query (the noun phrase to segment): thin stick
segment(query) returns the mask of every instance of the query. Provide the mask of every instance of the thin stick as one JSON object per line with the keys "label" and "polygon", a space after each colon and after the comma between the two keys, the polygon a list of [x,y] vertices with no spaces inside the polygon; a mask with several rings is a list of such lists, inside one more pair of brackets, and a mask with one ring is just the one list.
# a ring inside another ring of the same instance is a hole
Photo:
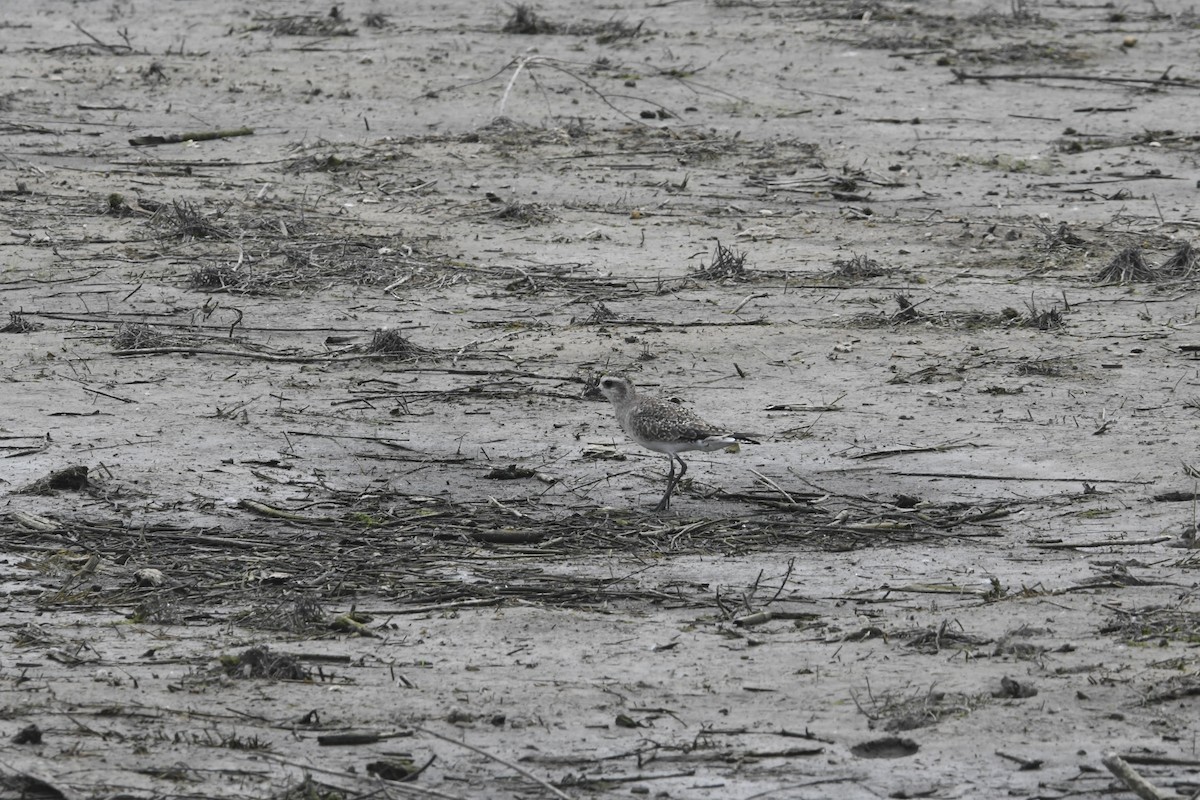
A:
{"label": "thin stick", "polygon": [[1041,768],[1044,762],[1040,759],[1029,759],[998,750],[994,753],[999,757],[1018,763],[1022,770],[1036,770]]}
{"label": "thin stick", "polygon": [[573,800],[573,799],[549,783],[521,767],[513,763],[482,749],[462,741],[448,737],[424,727],[417,726],[415,729],[448,742],[465,748],[491,759],[513,770],[540,785],[562,800]]}
{"label": "thin stick", "polygon": [[[359,797],[369,797],[381,793],[385,796],[389,796],[389,792],[394,791],[400,794],[412,797],[433,797],[445,800],[461,800],[458,796],[444,793],[429,787],[423,787],[411,786],[396,782],[388,782],[388,786],[379,788],[367,794],[357,795]],[[270,753],[261,754],[270,760],[283,765],[300,768],[308,771],[336,777],[351,781],[362,782],[362,776],[354,774],[328,769],[298,761],[292,761]]]}
{"label": "thin stick", "polygon": [[750,472],[766,484],[777,491],[785,497],[789,503],[794,505],[797,503],[792,496],[774,481],[756,470],[751,469]]}
{"label": "thin stick", "polygon": [[1080,542],[1032,542],[1033,546],[1042,549],[1060,549],[1091,548],[1150,545],[1171,540],[1170,535],[1143,539],[1104,541]]}
{"label": "thin stick", "polygon": [[528,63],[539,60],[538,56],[518,58],[516,66],[502,96],[498,109],[498,116],[503,116],[505,107],[514,85],[520,73]]}
{"label": "thin stick", "polygon": [[208,131],[187,132],[178,134],[152,135],[130,138],[129,144],[135,146],[155,146],[165,144],[174,144],[192,141],[204,141],[254,135],[254,130],[247,127],[242,128]]}
{"label": "thin stick", "polygon": [[872,451],[850,455],[849,457],[855,459],[874,459],[912,453],[931,452],[943,452],[953,449],[965,447],[977,447],[981,446],[968,441],[975,436],[968,436],[960,439],[954,440],[941,444],[925,446],[902,447]]}
{"label": "thin stick", "polygon": [[1174,796],[1159,789],[1144,778],[1116,753],[1111,752],[1102,757],[1102,764],[1117,777],[1125,783],[1127,787],[1143,800],[1167,800]]}
{"label": "thin stick", "polygon": [[769,297],[770,295],[764,292],[765,293],[758,293],[749,295],[745,298],[732,310],[728,313],[735,315],[739,313],[744,306],[753,300]]}
{"label": "thin stick", "polygon": [[777,787],[746,797],[745,800],[757,800],[777,794],[786,792],[790,792],[796,789],[827,784],[841,783],[861,780],[857,777],[840,777],[832,778],[820,779],[803,783],[791,784]]}
{"label": "thin stick", "polygon": [[[998,481],[1060,482],[1099,484],[1104,483],[1113,484],[1146,485],[1154,482],[1149,480],[1143,481],[1120,479],[1106,479],[1083,477],[1050,477],[1007,475],[979,473],[933,472],[919,472],[903,471],[890,474],[909,477],[927,477]],[[874,453],[867,453],[859,456],[850,457],[870,457]],[[890,454],[896,451],[876,451]]]}
{"label": "thin stick", "polygon": [[1006,74],[973,74],[951,69],[958,83],[967,80],[977,80],[981,82],[992,80],[1065,80],[1125,84],[1163,86],[1168,87],[1175,86],[1183,88],[1198,88],[1200,84],[1191,81],[1154,79],[1121,78],[1086,75],[1041,73],[1021,74],[1010,73]]}
{"label": "thin stick", "polygon": [[92,389],[88,387],[81,387],[84,391],[129,404],[137,404],[136,400],[129,399],[98,390]]}
{"label": "thin stick", "polygon": [[124,45],[111,45],[101,40],[82,27],[78,21],[71,21],[74,27],[98,45],[110,51],[121,50],[133,50],[128,44]]}

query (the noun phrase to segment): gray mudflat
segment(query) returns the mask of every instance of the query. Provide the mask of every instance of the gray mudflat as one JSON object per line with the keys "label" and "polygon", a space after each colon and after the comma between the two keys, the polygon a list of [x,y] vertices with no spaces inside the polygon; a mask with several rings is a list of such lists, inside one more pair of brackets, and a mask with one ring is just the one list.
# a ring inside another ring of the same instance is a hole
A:
{"label": "gray mudflat", "polygon": [[[0,737],[1,797],[417,798],[1132,797],[1100,759],[1114,750],[1168,797],[1200,790],[1200,559],[1194,545],[1198,418],[1196,200],[1200,78],[1193,70],[1200,17],[1181,4],[1057,5],[1018,2],[549,4],[529,9],[468,3],[290,3],[51,3],[11,10],[0,25],[0,325],[0,591]],[[764,433],[762,445],[686,456],[690,468],[668,513],[655,515],[667,461],[626,441],[594,381],[612,371],[734,429]]]}

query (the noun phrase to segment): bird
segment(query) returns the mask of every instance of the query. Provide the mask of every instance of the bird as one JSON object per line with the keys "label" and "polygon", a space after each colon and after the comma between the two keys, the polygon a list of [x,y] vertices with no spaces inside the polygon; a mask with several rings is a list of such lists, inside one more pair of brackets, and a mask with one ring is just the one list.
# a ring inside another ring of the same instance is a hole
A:
{"label": "bird", "polygon": [[[677,404],[654,397],[639,394],[631,381],[625,377],[606,375],[599,380],[598,389],[613,405],[618,422],[627,435],[643,447],[666,455],[670,464],[666,491],[655,509],[660,512],[669,509],[672,492],[687,471],[687,465],[678,454],[688,451],[712,451],[733,446],[741,442],[757,444],[756,434],[731,432],[708,423],[692,411]],[[677,476],[675,471],[676,461],[680,468]]]}

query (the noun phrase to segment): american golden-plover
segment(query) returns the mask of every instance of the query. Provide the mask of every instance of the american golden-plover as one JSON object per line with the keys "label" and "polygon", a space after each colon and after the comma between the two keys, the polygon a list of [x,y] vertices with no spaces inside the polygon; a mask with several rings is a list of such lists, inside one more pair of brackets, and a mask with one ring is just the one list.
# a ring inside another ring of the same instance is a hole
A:
{"label": "american golden-plover", "polygon": [[[628,436],[644,447],[667,456],[670,468],[666,490],[656,509],[661,511],[669,508],[672,492],[687,470],[687,465],[678,454],[688,451],[711,451],[726,448],[742,442],[758,444],[754,434],[728,432],[707,422],[690,410],[679,405],[653,397],[639,395],[631,382],[624,377],[604,376],[599,383],[599,389],[613,404],[618,421]],[[675,473],[675,461],[680,465],[679,474]]]}

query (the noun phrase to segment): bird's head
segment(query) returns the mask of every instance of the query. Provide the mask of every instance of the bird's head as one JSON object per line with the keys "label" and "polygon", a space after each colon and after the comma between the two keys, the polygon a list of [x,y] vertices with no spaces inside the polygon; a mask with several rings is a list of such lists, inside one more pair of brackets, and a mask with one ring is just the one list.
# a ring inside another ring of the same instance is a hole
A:
{"label": "bird's head", "polygon": [[634,389],[632,384],[628,379],[615,376],[603,376],[600,380],[598,385],[601,393],[614,403],[620,403],[632,398],[634,394]]}

